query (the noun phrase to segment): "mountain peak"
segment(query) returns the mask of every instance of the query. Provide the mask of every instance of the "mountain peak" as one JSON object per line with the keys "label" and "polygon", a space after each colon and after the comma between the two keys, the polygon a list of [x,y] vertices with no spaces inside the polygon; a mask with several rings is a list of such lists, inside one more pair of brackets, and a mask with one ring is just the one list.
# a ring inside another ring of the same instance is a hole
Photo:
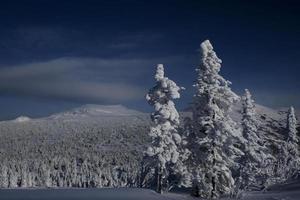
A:
{"label": "mountain peak", "polygon": [[18,117],[12,121],[16,122],[26,122],[31,120],[32,119],[26,116],[20,116]]}
{"label": "mountain peak", "polygon": [[86,117],[90,116],[93,117],[112,116],[132,116],[141,114],[141,112],[134,110],[128,108],[122,105],[103,105],[91,104],[87,104],[82,106],[65,112],[59,113],[54,115],[55,118],[60,117]]}

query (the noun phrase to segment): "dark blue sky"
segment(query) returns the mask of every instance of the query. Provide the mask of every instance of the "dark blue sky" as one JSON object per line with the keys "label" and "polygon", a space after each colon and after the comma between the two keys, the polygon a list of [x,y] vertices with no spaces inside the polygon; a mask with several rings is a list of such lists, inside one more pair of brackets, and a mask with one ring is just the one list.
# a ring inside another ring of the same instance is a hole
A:
{"label": "dark blue sky", "polygon": [[151,109],[144,100],[144,95],[154,82],[152,75],[156,64],[163,63],[168,77],[187,88],[178,104],[179,109],[186,107],[191,100],[193,92],[192,85],[195,78],[194,70],[199,60],[199,43],[206,39],[210,39],[219,57],[223,60],[222,75],[233,83],[232,89],[239,94],[246,88],[250,89],[256,101],[261,104],[272,107],[293,106],[300,108],[300,4],[296,1],[254,0],[244,1],[187,1],[145,1],[141,0],[103,1],[98,0],[66,1],[60,0],[12,1],[0,2],[0,119],[12,119],[19,115],[25,115],[33,117],[45,116],[60,111],[88,103],[105,104],[123,104],[131,108],[147,111]]}

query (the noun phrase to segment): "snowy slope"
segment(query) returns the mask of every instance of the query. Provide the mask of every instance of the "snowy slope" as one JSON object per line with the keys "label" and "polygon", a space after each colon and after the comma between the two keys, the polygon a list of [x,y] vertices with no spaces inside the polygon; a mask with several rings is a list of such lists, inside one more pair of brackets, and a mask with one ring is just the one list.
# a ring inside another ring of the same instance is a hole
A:
{"label": "snowy slope", "polygon": [[[257,104],[254,106],[256,107],[257,117],[259,124],[259,128],[258,130],[260,135],[266,139],[270,143],[275,145],[279,144],[280,140],[282,140],[286,138],[287,134],[286,126],[288,110],[290,108],[286,108],[274,109],[264,106]],[[234,121],[236,121],[238,125],[240,124],[241,120],[241,104],[237,103],[233,108],[231,113],[230,114]],[[300,125],[300,113],[296,111],[297,119],[299,119],[298,122],[299,127]]]}
{"label": "snowy slope", "polygon": [[[10,154],[13,151],[17,151],[19,147],[25,146],[32,154],[32,149],[37,148],[34,144],[38,144],[43,141],[43,147],[48,147],[47,144],[58,144],[63,141],[67,140],[66,144],[70,144],[71,147],[78,144],[77,138],[80,137],[81,139],[94,137],[91,146],[97,145],[96,149],[110,149],[115,146],[129,146],[130,148],[139,149],[139,155],[149,139],[147,133],[149,128],[150,120],[149,114],[129,109],[121,105],[112,105],[108,106],[100,105],[93,105],[89,104],[72,110],[52,115],[48,117],[37,119],[32,119],[22,116],[14,120],[0,122],[0,133],[1,137],[0,144],[3,143],[2,148],[3,153],[0,156],[6,153]],[[264,135],[267,139],[274,141],[284,138],[285,134],[287,108],[276,110],[260,105],[256,105],[260,127],[260,134]],[[232,117],[239,125],[241,117],[240,111],[241,109],[241,104],[236,104],[231,114]],[[181,113],[181,117],[191,116],[190,112],[185,111]],[[15,138],[19,138],[17,145],[9,145],[12,141],[16,142]],[[109,143],[111,145],[103,145]],[[73,140],[74,144],[71,143]]]}

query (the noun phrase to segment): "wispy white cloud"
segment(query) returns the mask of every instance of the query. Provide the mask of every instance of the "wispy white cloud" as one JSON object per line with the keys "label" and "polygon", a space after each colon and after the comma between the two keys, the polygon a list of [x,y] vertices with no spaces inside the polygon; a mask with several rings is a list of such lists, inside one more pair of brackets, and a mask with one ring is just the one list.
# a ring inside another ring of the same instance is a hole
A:
{"label": "wispy white cloud", "polygon": [[61,58],[44,62],[40,62],[20,65],[16,66],[2,67],[0,70],[0,91],[19,95],[51,98],[75,100],[79,100],[105,102],[119,102],[143,98],[145,91],[143,87],[136,84],[132,80],[143,74],[143,66],[149,65],[149,62],[142,60],[128,60],[108,59],[86,58]]}

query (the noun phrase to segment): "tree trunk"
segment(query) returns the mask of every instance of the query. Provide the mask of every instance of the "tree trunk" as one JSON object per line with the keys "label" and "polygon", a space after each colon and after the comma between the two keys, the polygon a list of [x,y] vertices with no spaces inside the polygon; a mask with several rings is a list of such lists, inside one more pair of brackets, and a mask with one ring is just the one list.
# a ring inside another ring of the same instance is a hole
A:
{"label": "tree trunk", "polygon": [[194,184],[192,191],[192,196],[196,197],[200,197],[200,189],[198,184]]}
{"label": "tree trunk", "polygon": [[157,193],[158,193],[162,194],[163,192],[162,186],[163,182],[162,175],[163,177],[163,170],[161,166],[159,165],[158,164],[157,175],[157,190],[156,188]]}
{"label": "tree trunk", "polygon": [[215,199],[217,195],[216,194],[216,184],[215,177],[213,174],[212,179],[212,188],[211,195],[211,199]]}
{"label": "tree trunk", "polygon": [[213,158],[212,175],[211,184],[212,184],[211,197],[209,198],[214,199],[216,199],[218,195],[217,196],[216,185],[216,180],[217,182],[216,177],[217,179],[216,174],[216,172],[214,168],[216,164],[216,159],[215,150],[216,152],[215,146],[215,142],[213,142],[213,148],[212,152]]}

